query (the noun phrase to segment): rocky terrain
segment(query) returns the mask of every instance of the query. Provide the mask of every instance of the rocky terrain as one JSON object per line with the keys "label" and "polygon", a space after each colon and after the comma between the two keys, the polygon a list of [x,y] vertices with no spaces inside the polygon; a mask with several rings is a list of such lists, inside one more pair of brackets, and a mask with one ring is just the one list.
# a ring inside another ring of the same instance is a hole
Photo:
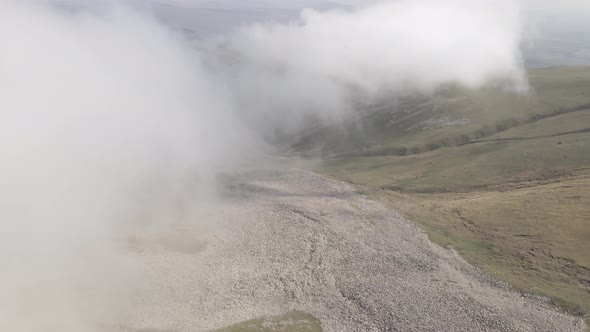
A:
{"label": "rocky terrain", "polygon": [[422,231],[395,212],[358,194],[347,184],[306,171],[287,167],[274,167],[230,176],[225,179],[222,204],[213,207],[216,223],[207,230],[187,222],[165,232],[138,234],[131,248],[140,263],[141,277],[128,310],[116,326],[117,331],[202,331],[219,329],[241,322],[269,315],[281,315],[294,309],[308,313],[320,320],[324,331],[582,331],[583,321],[559,312],[542,299],[517,293],[468,264],[453,251],[431,243]]}

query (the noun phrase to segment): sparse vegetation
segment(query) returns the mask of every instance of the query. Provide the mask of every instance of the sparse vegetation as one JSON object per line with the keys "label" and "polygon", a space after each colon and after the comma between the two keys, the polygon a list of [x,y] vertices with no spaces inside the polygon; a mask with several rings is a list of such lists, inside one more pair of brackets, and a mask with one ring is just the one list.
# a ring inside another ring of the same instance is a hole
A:
{"label": "sparse vegetation", "polygon": [[216,332],[321,332],[322,330],[320,321],[311,315],[303,312],[294,310],[282,315],[274,317],[264,317],[247,321],[225,328],[219,330]]}

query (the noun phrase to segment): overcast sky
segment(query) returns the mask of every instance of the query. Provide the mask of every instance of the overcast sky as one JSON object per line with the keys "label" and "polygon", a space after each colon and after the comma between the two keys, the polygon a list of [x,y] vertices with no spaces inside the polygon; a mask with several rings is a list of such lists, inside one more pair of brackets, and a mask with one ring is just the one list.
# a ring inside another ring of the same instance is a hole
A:
{"label": "overcast sky", "polygon": [[[198,20],[205,20],[218,28],[225,24],[225,28],[230,28],[245,21],[258,20],[282,20],[288,17],[295,18],[302,9],[309,8],[320,10],[347,9],[347,8],[368,6],[377,2],[402,2],[410,0],[119,0],[130,2],[153,5],[157,9],[168,8],[169,19],[176,18],[180,24],[197,25],[202,28],[211,29],[207,24],[199,24]],[[590,27],[590,0],[520,0],[524,15],[528,22],[547,25],[562,30],[574,28],[578,30],[583,27]],[[80,3],[86,6],[114,0],[53,0],[60,2]],[[211,18],[204,18],[205,13],[210,14]],[[486,2],[495,2],[492,0],[480,0]]]}
{"label": "overcast sky", "polygon": [[[305,8],[313,8],[320,11],[337,9],[346,10],[360,6],[366,6],[380,0],[151,0],[158,16],[169,24],[188,29],[200,34],[223,33],[253,22],[270,21],[284,21],[296,20],[301,10]],[[541,67],[561,65],[577,65],[590,64],[590,30],[590,0],[562,0],[558,1],[538,0],[522,0],[524,51],[528,67]]]}
{"label": "overcast sky", "polygon": [[[361,6],[366,6],[380,0],[147,0],[159,9],[167,7],[170,15],[177,15],[180,23],[191,25],[197,25],[203,28],[210,28],[203,24],[199,24],[199,20],[211,21],[214,29],[222,27],[230,28],[245,21],[258,20],[283,20],[288,17],[295,18],[303,8],[314,8],[318,10],[343,9]],[[557,1],[539,0],[522,0],[523,13],[528,24],[535,24],[549,27],[553,30],[569,31],[573,30],[577,31],[590,27],[590,1],[584,0],[561,0]],[[206,12],[214,17],[206,18],[202,17]],[[404,0],[385,0],[389,1],[406,1]]]}
{"label": "overcast sky", "polygon": [[[151,7],[155,15],[167,25],[187,31],[192,37],[215,34],[223,34],[242,26],[257,22],[274,21],[285,22],[297,20],[301,11],[306,8],[312,8],[319,11],[338,10],[352,10],[356,7],[368,6],[375,2],[392,1],[421,1],[419,0],[119,0],[137,3]],[[590,0],[521,0],[523,17],[523,50],[528,67],[542,67],[564,65],[590,65],[590,25]],[[117,0],[54,0],[80,3],[86,5]],[[486,2],[494,3],[494,0],[480,0]]]}

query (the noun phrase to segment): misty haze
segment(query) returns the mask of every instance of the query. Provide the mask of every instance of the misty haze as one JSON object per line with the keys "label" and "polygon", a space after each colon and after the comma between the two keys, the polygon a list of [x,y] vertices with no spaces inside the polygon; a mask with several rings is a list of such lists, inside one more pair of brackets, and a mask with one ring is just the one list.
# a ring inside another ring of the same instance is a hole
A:
{"label": "misty haze", "polygon": [[580,0],[157,0],[0,0],[0,331],[31,332],[342,331],[586,331],[590,318],[590,47],[590,4]]}

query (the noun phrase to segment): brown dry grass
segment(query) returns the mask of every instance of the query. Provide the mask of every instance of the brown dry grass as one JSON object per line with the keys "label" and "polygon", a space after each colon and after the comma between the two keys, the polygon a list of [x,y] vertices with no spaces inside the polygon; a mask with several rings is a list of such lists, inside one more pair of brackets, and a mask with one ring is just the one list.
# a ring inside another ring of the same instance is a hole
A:
{"label": "brown dry grass", "polygon": [[368,194],[399,210],[409,218],[425,227],[433,241],[445,246],[452,246],[465,258],[485,271],[523,291],[551,297],[559,305],[576,315],[583,315],[590,311],[590,233],[590,172],[560,182],[502,191],[472,191],[468,193],[404,194],[386,190],[365,189]]}

